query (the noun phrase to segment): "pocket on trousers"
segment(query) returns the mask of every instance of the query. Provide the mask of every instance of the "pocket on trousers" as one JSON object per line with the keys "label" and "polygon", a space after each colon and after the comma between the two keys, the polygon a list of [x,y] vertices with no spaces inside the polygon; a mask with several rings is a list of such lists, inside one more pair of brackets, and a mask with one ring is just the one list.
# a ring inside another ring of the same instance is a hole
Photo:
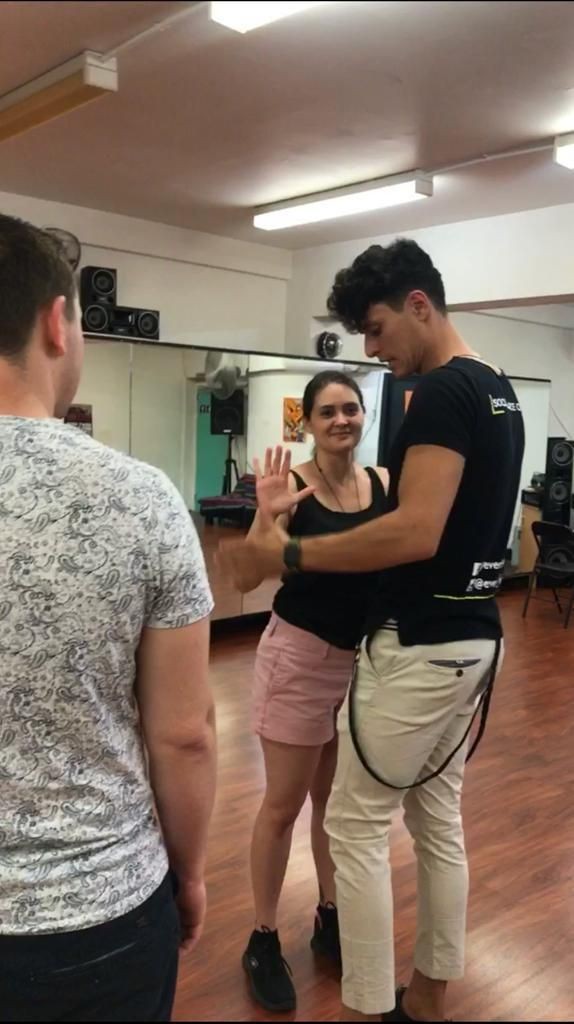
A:
{"label": "pocket on trousers", "polygon": [[456,714],[466,714],[472,711],[476,703],[483,693],[489,678],[492,662],[492,657],[480,657],[468,655],[468,657],[450,658],[425,658],[424,666],[428,674],[429,684],[436,683],[437,688],[451,688],[458,702],[462,701]]}
{"label": "pocket on trousers", "polygon": [[475,658],[447,659],[431,659],[427,660],[427,665],[433,668],[445,670],[449,674],[453,672],[463,672],[472,669],[481,663],[483,659],[474,657]]}
{"label": "pocket on trousers", "polygon": [[44,982],[55,983],[59,981],[63,983],[67,980],[80,979],[86,974],[95,973],[102,969],[117,970],[128,959],[131,952],[137,950],[138,954],[146,945],[145,940],[135,940],[108,951],[98,956],[91,956],[84,960],[64,966],[60,966],[33,972],[32,981],[40,983]]}
{"label": "pocket on trousers", "polygon": [[161,961],[179,949],[180,929],[179,915],[171,892],[163,905],[150,916],[145,911],[127,928],[122,927],[115,939],[108,935],[99,949],[91,940],[89,949],[82,949],[82,933],[78,931],[75,944],[71,942],[69,951],[44,957],[42,963],[30,968],[30,980],[41,985],[62,986],[88,980],[95,984],[114,978],[129,977],[134,972],[138,972],[146,961]]}
{"label": "pocket on trousers", "polygon": [[378,679],[382,681],[388,676],[393,674],[397,660],[400,655],[400,650],[393,649],[378,640],[380,634],[376,634],[372,637],[363,639],[360,663],[365,664],[370,672]]}

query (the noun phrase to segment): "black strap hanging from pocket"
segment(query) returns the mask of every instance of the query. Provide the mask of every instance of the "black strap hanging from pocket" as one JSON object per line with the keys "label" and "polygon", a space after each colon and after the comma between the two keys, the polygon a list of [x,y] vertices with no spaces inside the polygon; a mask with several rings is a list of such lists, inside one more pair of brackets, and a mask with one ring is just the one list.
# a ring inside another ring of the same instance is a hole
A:
{"label": "black strap hanging from pocket", "polygon": [[409,790],[426,784],[441,775],[467,740],[477,717],[480,712],[480,722],[477,734],[466,757],[466,763],[470,760],[477,748],[485,732],[489,711],[501,653],[502,643],[498,638],[495,645],[494,657],[488,673],[488,679],[462,738],[440,767],[425,777],[405,786],[396,786],[381,777],[369,763],[361,748],[357,730],[355,702],[355,696],[358,670],[361,648],[357,649],[350,686],[348,704],[350,733],[355,751],[362,765],[372,778],[384,786],[397,790]]}

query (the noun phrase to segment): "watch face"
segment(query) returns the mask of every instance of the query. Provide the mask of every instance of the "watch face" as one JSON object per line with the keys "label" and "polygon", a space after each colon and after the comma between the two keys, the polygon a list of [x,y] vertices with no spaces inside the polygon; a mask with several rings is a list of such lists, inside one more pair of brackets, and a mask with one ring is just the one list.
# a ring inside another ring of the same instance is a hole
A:
{"label": "watch face", "polygon": [[291,539],[286,545],[284,549],[283,560],[287,568],[291,570],[296,570],[299,568],[300,554],[300,548],[298,542]]}

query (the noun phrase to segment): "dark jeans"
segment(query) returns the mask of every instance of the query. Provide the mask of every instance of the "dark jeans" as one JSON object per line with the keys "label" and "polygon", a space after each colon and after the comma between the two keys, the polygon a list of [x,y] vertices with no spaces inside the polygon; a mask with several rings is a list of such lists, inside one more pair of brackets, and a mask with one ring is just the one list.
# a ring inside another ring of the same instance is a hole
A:
{"label": "dark jeans", "polygon": [[179,923],[171,879],[169,875],[148,901],[123,917],[87,930],[42,936],[0,936],[0,1022],[106,1021],[124,1022],[170,1021],[172,1012],[178,969]]}

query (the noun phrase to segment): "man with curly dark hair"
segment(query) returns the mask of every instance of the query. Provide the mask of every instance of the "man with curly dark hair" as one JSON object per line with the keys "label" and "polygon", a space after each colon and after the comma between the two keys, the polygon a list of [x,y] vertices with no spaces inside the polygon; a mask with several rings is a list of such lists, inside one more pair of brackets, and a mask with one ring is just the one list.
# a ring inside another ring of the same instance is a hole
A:
{"label": "man with curly dark hair", "polygon": [[[443,282],[429,255],[412,240],[399,239],[387,247],[372,245],[336,276],[327,309],[352,332],[364,333],[366,355],[385,362],[397,378],[421,374],[390,455],[390,513],[348,532],[299,540],[282,535],[260,500],[260,518],[267,531],[227,555],[237,579],[255,564],[264,576],[280,570],[359,572],[381,570],[379,591],[370,613],[349,694],[338,719],[339,758],[326,824],[335,863],[343,965],[343,1020],[379,1019],[443,1021],[447,983],[463,973],[468,874],[461,814],[461,795],[470,728],[477,712],[486,711],[502,652],[502,629],[496,604],[517,497],[524,446],[523,419],[512,385],[502,371],[480,359],[461,338],[448,316]],[[403,805],[418,861],[418,916],[414,974],[408,987],[395,993],[392,896],[389,863],[389,837],[392,814]]]}

